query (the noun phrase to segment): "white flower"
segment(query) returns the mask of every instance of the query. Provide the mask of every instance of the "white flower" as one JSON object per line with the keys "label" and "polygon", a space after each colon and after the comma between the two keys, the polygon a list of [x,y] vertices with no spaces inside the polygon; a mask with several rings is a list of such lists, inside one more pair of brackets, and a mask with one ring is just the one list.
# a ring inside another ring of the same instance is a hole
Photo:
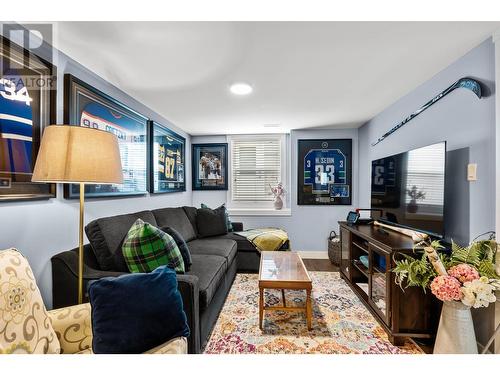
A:
{"label": "white flower", "polygon": [[492,285],[495,289],[496,290],[500,290],[500,279],[490,279],[490,285]]}
{"label": "white flower", "polygon": [[489,283],[488,278],[484,277],[469,282],[465,282],[461,289],[463,297],[462,296],[462,301],[465,305],[470,306],[476,308],[483,307],[487,307],[491,303],[496,302],[496,297],[494,293],[495,287]]}
{"label": "white flower", "polygon": [[463,296],[461,300],[466,306],[473,306],[475,302],[476,299],[474,294],[471,289],[472,288],[468,288],[462,287],[461,289],[462,293],[462,297]]}

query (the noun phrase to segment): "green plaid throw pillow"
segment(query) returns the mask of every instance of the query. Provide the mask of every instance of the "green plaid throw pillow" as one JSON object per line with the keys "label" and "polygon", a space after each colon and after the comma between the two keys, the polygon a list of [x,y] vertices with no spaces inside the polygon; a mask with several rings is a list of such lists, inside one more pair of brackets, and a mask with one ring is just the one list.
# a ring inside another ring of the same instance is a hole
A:
{"label": "green plaid throw pillow", "polygon": [[122,246],[122,252],[129,270],[133,273],[145,273],[150,272],[162,265],[167,265],[178,273],[184,273],[185,271],[183,259],[179,249],[173,238],[159,229],[150,224],[138,219],[132,226],[129,231]]}

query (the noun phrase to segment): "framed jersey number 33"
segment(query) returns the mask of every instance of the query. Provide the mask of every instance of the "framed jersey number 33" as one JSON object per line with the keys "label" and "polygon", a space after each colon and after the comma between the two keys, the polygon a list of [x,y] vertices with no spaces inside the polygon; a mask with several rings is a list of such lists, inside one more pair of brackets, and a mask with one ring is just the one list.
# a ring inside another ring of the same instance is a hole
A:
{"label": "framed jersey number 33", "polygon": [[352,201],[351,170],[352,148],[352,139],[331,139],[317,140],[298,140],[298,205],[350,205]]}

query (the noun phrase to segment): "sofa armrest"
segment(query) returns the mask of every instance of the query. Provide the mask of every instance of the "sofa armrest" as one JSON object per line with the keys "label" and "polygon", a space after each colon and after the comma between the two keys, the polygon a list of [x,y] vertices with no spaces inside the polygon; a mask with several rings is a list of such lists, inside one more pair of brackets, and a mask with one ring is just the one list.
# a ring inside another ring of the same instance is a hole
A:
{"label": "sofa armrest", "polygon": [[241,222],[232,222],[233,231],[237,232],[239,231],[243,231],[243,223]]}
{"label": "sofa armrest", "polygon": [[[77,249],[67,251],[63,252],[56,255],[51,258],[52,268],[53,294],[53,307],[56,308],[78,304],[78,292],[77,288],[78,282],[78,253]],[[102,271],[85,264],[85,254],[84,257],[84,272],[83,276],[84,286],[84,302],[88,302],[87,289],[87,284],[91,281],[110,276],[120,276],[123,272]],[[89,245],[85,245],[85,250],[88,251]]]}
{"label": "sofa armrest", "polygon": [[188,349],[189,353],[200,353],[201,349],[200,345],[200,333],[199,310],[199,281],[197,276],[193,275],[179,274],[181,275],[177,275],[178,287],[182,297],[183,302],[183,306],[187,319],[190,330],[190,335],[188,338]]}
{"label": "sofa armrest", "polygon": [[48,311],[49,317],[60,344],[62,354],[71,354],[81,352],[88,349],[91,349],[92,341],[91,312],[90,304],[86,303]]}
{"label": "sofa armrest", "polygon": [[[60,253],[52,257],[52,262],[57,261],[66,267],[68,272],[70,272],[73,276],[78,277],[78,248]],[[84,273],[83,278],[87,280],[94,280],[109,276],[118,276],[126,273],[125,272],[111,271],[104,271],[90,266],[85,263],[85,253],[84,255]],[[85,249],[86,248],[91,245],[85,245]]]}

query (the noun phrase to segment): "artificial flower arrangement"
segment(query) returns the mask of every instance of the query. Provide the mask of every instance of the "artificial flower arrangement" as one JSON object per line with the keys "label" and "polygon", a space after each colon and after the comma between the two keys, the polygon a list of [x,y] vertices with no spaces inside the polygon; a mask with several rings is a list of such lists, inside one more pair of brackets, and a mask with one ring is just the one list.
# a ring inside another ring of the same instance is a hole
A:
{"label": "artificial flower arrangement", "polygon": [[424,291],[428,288],[440,301],[461,301],[464,305],[475,308],[484,307],[496,301],[495,290],[500,290],[500,279],[499,270],[495,268],[495,259],[497,247],[497,243],[492,240],[472,242],[468,247],[461,247],[452,241],[452,250],[450,255],[437,252],[444,247],[437,241],[425,240],[415,245],[414,251],[418,252],[423,246],[423,255],[418,259],[405,254],[403,259],[395,261],[396,267],[392,270],[396,274],[395,281],[400,287],[417,286],[422,287]]}
{"label": "artificial flower arrangement", "polygon": [[270,189],[275,198],[277,197],[281,198],[286,192],[282,183],[283,182],[279,182],[277,185],[277,186],[274,187],[270,185]]}

